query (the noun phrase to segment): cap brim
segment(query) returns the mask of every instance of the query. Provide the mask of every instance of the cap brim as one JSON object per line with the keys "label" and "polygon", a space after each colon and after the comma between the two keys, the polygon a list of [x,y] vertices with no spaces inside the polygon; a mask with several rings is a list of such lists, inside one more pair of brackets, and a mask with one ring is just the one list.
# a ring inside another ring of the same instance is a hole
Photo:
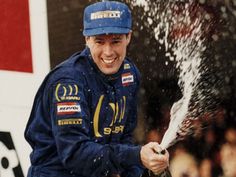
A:
{"label": "cap brim", "polygon": [[83,31],[83,35],[86,36],[92,36],[106,34],[126,34],[130,32],[130,29],[129,28],[113,27],[105,27],[103,28],[90,29],[86,29]]}

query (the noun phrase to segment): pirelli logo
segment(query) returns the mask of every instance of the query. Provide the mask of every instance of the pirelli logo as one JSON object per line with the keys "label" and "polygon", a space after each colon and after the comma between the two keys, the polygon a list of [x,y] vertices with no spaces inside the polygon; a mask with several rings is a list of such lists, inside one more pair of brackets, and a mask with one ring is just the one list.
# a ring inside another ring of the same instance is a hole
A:
{"label": "pirelli logo", "polygon": [[99,11],[97,12],[91,13],[91,20],[99,19],[108,18],[120,18],[121,14],[121,12],[119,11]]}
{"label": "pirelli logo", "polygon": [[66,125],[81,125],[82,123],[82,119],[80,118],[72,118],[70,119],[66,119],[58,120],[58,124],[59,126]]}

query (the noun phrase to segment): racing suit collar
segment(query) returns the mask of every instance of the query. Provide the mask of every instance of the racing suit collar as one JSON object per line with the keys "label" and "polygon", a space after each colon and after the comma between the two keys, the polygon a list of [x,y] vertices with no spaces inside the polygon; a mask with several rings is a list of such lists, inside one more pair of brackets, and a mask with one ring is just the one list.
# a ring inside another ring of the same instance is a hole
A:
{"label": "racing suit collar", "polygon": [[84,55],[89,58],[88,59],[89,62],[98,74],[103,78],[108,81],[113,81],[117,80],[120,76],[122,72],[123,67],[124,68],[123,64],[124,66],[124,60],[123,62],[117,73],[109,75],[107,75],[100,71],[100,69],[98,68],[91,55],[90,50],[87,46],[84,51],[82,51],[81,55]]}

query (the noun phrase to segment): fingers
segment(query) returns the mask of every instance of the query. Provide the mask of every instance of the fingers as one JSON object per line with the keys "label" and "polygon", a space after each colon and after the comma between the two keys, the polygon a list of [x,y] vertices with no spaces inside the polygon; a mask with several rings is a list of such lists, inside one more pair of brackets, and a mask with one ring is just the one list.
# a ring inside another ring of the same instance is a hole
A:
{"label": "fingers", "polygon": [[168,168],[168,165],[165,163],[160,163],[158,164],[157,164],[149,169],[150,170],[155,174],[158,175]]}
{"label": "fingers", "polygon": [[141,160],[144,166],[150,170],[156,173],[163,171],[169,164],[169,154],[166,150],[164,154],[158,153],[156,152],[161,152],[162,150],[162,149],[159,144],[155,142],[152,142],[147,144],[142,147],[140,152]]}
{"label": "fingers", "polygon": [[154,147],[153,145],[153,149],[156,153],[160,154],[162,150],[161,146],[157,143],[157,145],[155,142],[155,146],[153,143]]}

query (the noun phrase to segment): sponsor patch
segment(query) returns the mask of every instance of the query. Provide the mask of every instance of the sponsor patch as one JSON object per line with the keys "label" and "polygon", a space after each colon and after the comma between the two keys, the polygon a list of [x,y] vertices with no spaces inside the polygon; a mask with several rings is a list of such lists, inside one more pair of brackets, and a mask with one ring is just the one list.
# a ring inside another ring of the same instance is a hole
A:
{"label": "sponsor patch", "polygon": [[121,14],[121,12],[119,11],[99,11],[97,12],[91,13],[91,20],[99,19],[108,18],[120,18]]}
{"label": "sponsor patch", "polygon": [[80,99],[80,97],[78,95],[79,88],[78,87],[76,84],[64,84],[58,83],[60,84],[57,84],[55,92],[55,97],[57,101],[57,102],[66,101],[79,101]]}
{"label": "sponsor patch", "polygon": [[57,113],[58,115],[73,114],[79,112],[81,112],[81,108],[79,104],[75,102],[65,102],[61,103],[57,103]]}
{"label": "sponsor patch", "polygon": [[122,74],[122,82],[123,86],[125,86],[129,85],[129,84],[134,82],[134,78],[132,74],[130,73],[124,73],[126,74]]}
{"label": "sponsor patch", "polygon": [[59,126],[66,125],[81,125],[82,123],[82,119],[80,118],[69,118],[71,119],[66,119],[58,120],[58,124]]}
{"label": "sponsor patch", "polygon": [[125,64],[124,65],[124,69],[130,69],[130,65],[127,63]]}

